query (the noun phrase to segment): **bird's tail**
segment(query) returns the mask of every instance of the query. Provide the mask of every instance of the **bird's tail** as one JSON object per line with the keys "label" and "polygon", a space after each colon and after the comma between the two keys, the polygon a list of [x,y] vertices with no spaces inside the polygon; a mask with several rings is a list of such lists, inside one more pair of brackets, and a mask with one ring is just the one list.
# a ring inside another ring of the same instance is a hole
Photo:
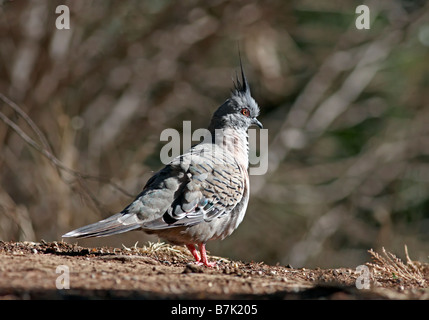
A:
{"label": "bird's tail", "polygon": [[133,230],[139,229],[142,225],[138,222],[138,218],[133,214],[129,214],[119,213],[110,217],[92,224],[79,228],[62,235],[62,237],[67,238],[80,238],[99,237],[122,233]]}

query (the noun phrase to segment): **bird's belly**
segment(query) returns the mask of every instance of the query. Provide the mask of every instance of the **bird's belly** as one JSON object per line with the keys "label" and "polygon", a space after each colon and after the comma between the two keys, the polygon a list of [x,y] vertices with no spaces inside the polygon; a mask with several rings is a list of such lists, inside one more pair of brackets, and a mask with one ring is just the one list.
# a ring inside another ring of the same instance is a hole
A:
{"label": "bird's belly", "polygon": [[[221,240],[229,236],[239,225],[242,221],[244,217],[246,209],[241,207],[234,210],[229,214],[218,217],[210,221],[204,221],[196,225],[188,227],[179,227],[160,230],[146,230],[144,231],[151,234],[154,233],[156,234],[161,238],[178,245],[197,243],[205,243],[212,240]],[[240,211],[235,212],[236,210]]]}

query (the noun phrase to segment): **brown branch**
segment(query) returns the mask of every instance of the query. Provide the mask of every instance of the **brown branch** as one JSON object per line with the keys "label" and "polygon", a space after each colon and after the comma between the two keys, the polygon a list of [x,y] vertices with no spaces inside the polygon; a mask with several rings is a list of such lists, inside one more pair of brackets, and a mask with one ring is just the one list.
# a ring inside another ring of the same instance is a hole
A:
{"label": "brown branch", "polygon": [[[97,176],[84,173],[78,171],[70,168],[63,164],[52,152],[47,139],[27,114],[15,103],[0,93],[0,99],[20,115],[37,135],[43,146],[41,146],[33,139],[28,135],[15,123],[4,114],[5,113],[0,112],[0,119],[20,136],[27,144],[47,158],[55,167],[58,170],[63,171],[79,179],[94,180],[99,182],[106,183],[110,185],[125,195],[132,197],[136,196],[131,194],[115,183],[111,181],[111,179],[107,177]],[[90,198],[94,200],[93,197]]]}

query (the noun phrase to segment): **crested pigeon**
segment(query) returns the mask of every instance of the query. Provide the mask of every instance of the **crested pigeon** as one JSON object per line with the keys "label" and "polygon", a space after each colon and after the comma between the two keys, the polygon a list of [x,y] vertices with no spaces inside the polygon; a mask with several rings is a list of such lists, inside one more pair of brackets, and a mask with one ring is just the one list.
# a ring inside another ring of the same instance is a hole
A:
{"label": "crested pigeon", "polygon": [[66,233],[62,237],[82,238],[106,236],[134,230],[141,230],[149,234],[154,234],[174,244],[187,246],[198,264],[211,267],[217,264],[208,261],[205,245],[210,240],[223,239],[231,234],[243,220],[249,202],[249,178],[248,171],[249,161],[248,154],[249,150],[247,130],[252,124],[262,128],[262,124],[257,119],[259,108],[252,95],[240,61],[241,73],[241,81],[237,78],[231,96],[214,113],[203,141],[194,146],[190,150],[174,159],[149,179],[142,191],[128,206],[119,213],[100,221]]}

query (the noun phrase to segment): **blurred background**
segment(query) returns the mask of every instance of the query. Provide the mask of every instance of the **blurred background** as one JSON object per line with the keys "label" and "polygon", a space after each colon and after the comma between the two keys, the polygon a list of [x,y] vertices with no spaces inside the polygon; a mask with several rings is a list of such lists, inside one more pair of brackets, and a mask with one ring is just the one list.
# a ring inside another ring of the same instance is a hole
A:
{"label": "blurred background", "polygon": [[[207,244],[211,254],[246,261],[287,264],[297,267],[354,267],[370,260],[367,250],[384,248],[403,256],[405,243],[412,259],[428,262],[429,222],[429,8],[425,1],[398,0],[392,1],[311,0],[297,1],[173,1],[169,0],[135,1],[47,1],[4,1],[0,3],[0,93],[4,95],[0,107],[0,241],[60,241],[62,233],[119,212],[139,193],[150,176],[162,167],[158,154],[165,143],[160,141],[160,133],[167,128],[182,129],[182,121],[191,120],[193,129],[207,126],[213,111],[229,97],[233,77],[239,69],[238,45],[253,95],[262,109],[260,119],[269,133],[269,171],[264,175],[251,177],[251,200],[244,222],[228,239]],[[158,238],[139,232],[106,238],[79,240],[81,246],[100,246],[143,245]],[[356,7],[365,3],[370,9],[370,30],[359,30],[355,27]],[[62,4],[70,7],[70,30],[55,28],[57,6]]]}

